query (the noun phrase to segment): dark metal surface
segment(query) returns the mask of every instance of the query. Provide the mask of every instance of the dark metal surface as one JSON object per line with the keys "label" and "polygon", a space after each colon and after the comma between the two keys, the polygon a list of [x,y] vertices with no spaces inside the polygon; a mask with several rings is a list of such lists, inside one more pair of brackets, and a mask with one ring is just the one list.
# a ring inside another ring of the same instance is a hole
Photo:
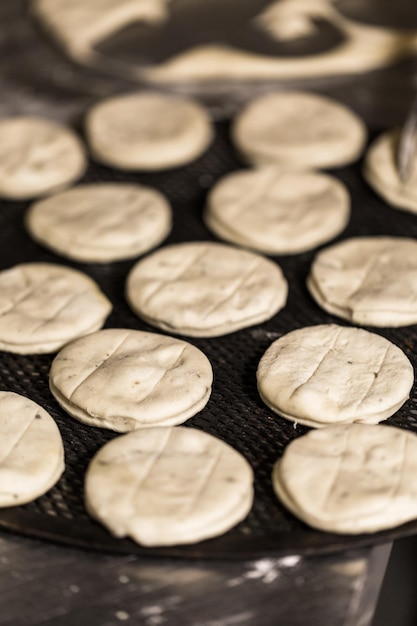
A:
{"label": "dark metal surface", "polygon": [[[274,497],[270,477],[272,465],[282,453],[287,443],[307,430],[276,416],[263,405],[256,390],[255,371],[263,352],[279,336],[301,326],[340,321],[320,310],[308,294],[305,281],[315,251],[291,257],[276,257],[289,283],[289,298],[286,308],[268,322],[219,338],[190,340],[209,356],[214,370],[214,389],[207,407],[187,423],[217,436],[231,444],[249,460],[255,470],[255,504],[248,518],[235,529],[221,537],[192,546],[147,550],[129,541],[117,541],[88,517],[83,504],[83,477],[89,461],[98,448],[115,435],[111,432],[85,426],[68,417],[58,406],[48,389],[48,372],[53,355],[23,356],[0,353],[0,388],[22,393],[42,405],[56,420],[63,436],[66,455],[66,471],[56,487],[35,502],[25,506],[0,511],[0,526],[10,530],[66,543],[103,550],[200,558],[237,558],[267,554],[280,555],[292,553],[315,554],[386,542],[396,537],[417,533],[417,521],[390,531],[357,537],[338,536],[311,530],[284,510]],[[20,112],[41,114],[70,122],[82,133],[82,114],[92,101],[121,89],[122,85],[74,67],[39,35],[25,12],[25,2],[3,1],[0,5],[0,28],[3,38],[0,42],[2,97],[0,101],[0,116]],[[135,181],[156,187],[166,194],[174,208],[174,229],[166,243],[214,239],[202,222],[202,211],[207,191],[222,175],[243,166],[230,143],[228,123],[218,123],[215,141],[207,153],[186,168],[153,174],[122,173],[91,163],[83,182],[104,181]],[[96,280],[115,306],[105,326],[152,330],[131,312],[124,299],[124,283],[133,260],[106,265],[79,264],[64,260],[35,244],[26,233],[23,220],[29,203],[0,201],[0,269],[28,261],[49,261],[77,267]],[[348,185],[352,198],[352,220],[342,236],[382,234],[417,236],[417,217],[391,209],[366,186],[361,174],[361,163],[336,173]],[[356,100],[374,122],[400,114],[404,91],[392,97],[393,109],[380,103],[371,87],[376,84],[361,77],[355,91],[331,82],[326,93],[337,96],[337,91]],[[417,368],[417,326],[377,331],[401,347]],[[388,422],[417,432],[417,392],[414,388],[411,399]],[[372,78],[384,86],[384,75]],[[404,75],[409,76],[409,66],[403,66]]]}

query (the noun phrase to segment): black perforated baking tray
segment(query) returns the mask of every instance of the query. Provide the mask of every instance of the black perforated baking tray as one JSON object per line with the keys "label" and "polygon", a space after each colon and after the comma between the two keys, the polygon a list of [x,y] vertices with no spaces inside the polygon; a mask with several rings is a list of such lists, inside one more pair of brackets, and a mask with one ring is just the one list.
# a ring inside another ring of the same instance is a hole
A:
{"label": "black perforated baking tray", "polygon": [[[289,284],[289,294],[287,306],[268,322],[218,338],[189,340],[209,357],[214,371],[214,387],[207,406],[185,424],[206,431],[229,443],[247,458],[255,471],[255,499],[252,511],[236,528],[219,537],[192,545],[167,548],[144,548],[129,540],[117,540],[86,514],[83,499],[83,480],[88,463],[96,451],[117,434],[110,431],[84,425],[68,416],[58,405],[48,390],[48,374],[53,355],[22,356],[0,352],[0,389],[21,393],[43,406],[57,422],[65,444],[66,469],[64,475],[51,491],[34,502],[23,506],[0,510],[0,528],[67,544],[108,551],[199,558],[234,558],[288,554],[315,554],[384,542],[417,532],[417,521],[388,531],[352,537],[311,530],[282,507],[274,495],[270,477],[273,464],[290,441],[306,432],[307,428],[287,421],[272,413],[260,400],[256,387],[255,372],[260,358],[271,342],[283,334],[299,327],[330,322],[344,323],[320,309],[308,294],[305,282],[315,251],[298,255],[273,258],[282,268]],[[203,224],[202,213],[207,192],[222,175],[244,166],[229,140],[229,121],[221,121],[216,124],[216,138],[207,153],[187,167],[151,174],[118,172],[91,162],[82,182],[113,181],[137,182],[155,187],[164,193],[172,204],[174,219],[172,232],[165,243],[215,239]],[[79,264],[63,259],[34,243],[24,229],[24,219],[29,203],[0,201],[0,270],[21,262],[42,261],[58,263],[77,268],[95,279],[112,302],[114,308],[104,327],[124,327],[154,331],[131,312],[124,298],[125,279],[135,260],[106,264]],[[2,73],[4,92],[0,115],[10,112],[45,112],[49,117],[65,118],[82,132],[82,112],[93,94],[74,89],[74,80],[66,95],[56,87],[56,79],[48,83],[46,69],[42,67],[37,79],[38,92],[34,88],[33,76],[26,81],[30,88],[29,97],[23,88],[25,75]],[[360,162],[334,173],[348,186],[352,200],[352,219],[340,238],[381,234],[417,237],[417,216],[388,207],[363,181]],[[417,325],[398,329],[380,329],[376,331],[400,346],[417,369]],[[411,397],[399,411],[386,422],[417,432],[417,389],[413,388]],[[9,4],[10,25],[32,32],[16,9],[18,2]],[[0,8],[6,14],[7,0]],[[45,54],[46,44],[41,43],[40,50]],[[59,68],[65,67],[65,61],[61,59]]]}

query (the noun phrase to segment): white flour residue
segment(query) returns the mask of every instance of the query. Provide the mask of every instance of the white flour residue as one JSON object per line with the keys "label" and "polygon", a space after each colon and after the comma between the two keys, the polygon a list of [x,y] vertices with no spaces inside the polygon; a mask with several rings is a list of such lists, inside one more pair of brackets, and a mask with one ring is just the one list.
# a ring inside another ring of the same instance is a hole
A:
{"label": "white flour residue", "polygon": [[291,555],[281,558],[279,561],[279,565],[282,567],[293,567],[298,564],[301,559],[301,557],[297,555]]}
{"label": "white flour residue", "polygon": [[270,584],[278,578],[280,574],[278,567],[280,561],[273,559],[261,559],[252,564],[251,568],[239,577],[231,579],[226,584],[231,587],[240,585],[250,580],[259,580],[266,584]]}
{"label": "white flour residue", "polygon": [[129,619],[130,616],[129,615],[126,611],[120,610],[115,613],[115,617],[119,620],[121,621],[125,621]]}
{"label": "white flour residue", "polygon": [[176,606],[182,602],[181,596],[175,595],[167,597],[164,601],[159,604],[151,604],[142,608],[139,614],[144,618],[146,626],[158,626],[168,621],[165,616],[165,612],[176,608]]}

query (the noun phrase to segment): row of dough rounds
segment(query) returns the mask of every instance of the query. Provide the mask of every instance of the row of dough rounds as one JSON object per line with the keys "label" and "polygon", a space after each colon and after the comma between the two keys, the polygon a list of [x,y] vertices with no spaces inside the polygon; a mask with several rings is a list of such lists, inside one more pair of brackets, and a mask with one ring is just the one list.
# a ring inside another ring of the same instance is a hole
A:
{"label": "row of dough rounds", "polygon": [[[140,317],[154,326],[183,335],[209,337],[222,335],[263,322],[277,313],[286,303],[288,285],[279,266],[260,255],[223,244],[203,242],[192,242],[164,247],[135,264],[127,277],[126,296],[132,308]],[[83,272],[60,264],[35,262],[19,264],[0,272],[0,349],[19,354],[38,354],[54,352],[69,342],[101,328],[112,310],[112,304],[93,279]]]}
{"label": "row of dough rounds", "polygon": [[[129,536],[146,546],[187,543],[212,537],[231,528],[248,514],[253,502],[253,471],[245,459],[228,445],[198,430],[166,425],[179,423],[205,406],[211,389],[212,375],[210,363],[198,349],[178,339],[125,329],[104,329],[73,342],[60,351],[52,363],[49,388],[66,412],[84,423],[123,431],[136,430],[113,440],[98,452],[89,465],[85,486],[86,506],[91,515],[103,523],[116,536]],[[371,532],[399,524],[414,518],[417,514],[416,495],[411,478],[416,469],[417,436],[388,426],[369,426],[393,414],[406,400],[413,382],[413,367],[401,350],[379,335],[355,328],[324,325],[296,330],[272,343],[258,365],[258,386],[261,397],[274,411],[292,420],[321,428],[323,435],[310,433],[292,442],[275,465],[272,479],[275,492],[289,510],[312,526],[325,530],[348,533]],[[1,476],[8,484],[3,490],[2,506],[21,504],[45,492],[58,480],[64,468],[62,443],[54,421],[36,404],[13,393],[0,393],[0,424],[6,443]],[[27,471],[33,476],[29,484],[23,477]],[[301,370],[295,363],[307,364]]]}
{"label": "row of dough rounds", "polygon": [[[345,186],[334,177],[318,172],[289,172],[277,165],[239,171],[224,177],[209,193],[204,213],[204,220],[208,228],[222,240],[270,255],[295,254],[314,248],[334,238],[344,230],[350,218],[350,196]],[[143,185],[120,183],[97,183],[79,185],[33,203],[26,215],[25,223],[28,231],[34,240],[62,256],[83,262],[106,263],[140,256],[163,242],[170,232],[172,224],[172,210],[167,198],[157,191]]]}
{"label": "row of dough rounds", "polygon": [[[144,171],[160,170],[183,165],[195,159],[207,150],[214,136],[212,123],[206,110],[199,104],[187,98],[160,93],[144,91],[119,95],[99,102],[89,110],[85,118],[85,136],[90,153],[95,160],[118,169]],[[289,92],[260,98],[246,107],[236,118],[231,134],[232,140],[240,151],[253,162],[288,162],[297,169],[309,167],[333,167],[349,163],[356,159],[363,149],[366,139],[365,127],[358,117],[339,103],[307,93]],[[50,193],[81,178],[87,166],[87,151],[77,134],[63,125],[44,119],[19,116],[0,120],[0,196],[12,199],[26,199]],[[256,151],[256,158],[252,159],[252,151]]]}
{"label": "row of dough rounds", "polygon": [[[349,108],[328,98],[305,92],[280,92],[266,94],[249,103],[234,119],[230,138],[245,160],[254,165],[277,164],[296,170],[339,167],[355,161],[363,151],[368,134],[363,123]],[[85,134],[90,153],[97,161],[119,169],[149,171],[181,166],[197,158],[207,150],[214,136],[212,124],[208,114],[201,105],[187,98],[147,91],[120,95],[100,102],[91,108],[85,119]],[[18,116],[0,120],[0,197],[14,200],[27,199],[52,193],[79,180],[85,172],[87,165],[87,150],[77,134],[63,125],[41,118]],[[365,166],[365,176],[372,186],[392,205],[416,212],[417,208],[416,184],[417,167],[414,167],[407,185],[400,180],[395,164],[395,156],[399,133],[392,131],[378,138],[368,153]]]}
{"label": "row of dough rounds", "polygon": [[[128,289],[136,297],[138,292],[150,310],[157,313],[164,309],[165,318],[151,319],[153,324],[174,328],[178,332],[208,335],[229,332],[239,323],[253,324],[258,320],[259,311],[255,307],[259,299],[262,305],[262,316],[271,315],[277,306],[275,298],[278,293],[278,309],[286,292],[286,283],[273,264],[267,262],[266,269],[272,272],[272,280],[268,283],[269,272],[263,277],[259,270],[259,259],[251,253],[225,248],[219,244],[184,244],[189,254],[184,256],[180,245],[163,249],[135,266],[127,281]],[[110,345],[104,344],[102,355],[99,340],[90,334],[102,327],[111,308],[111,304],[93,281],[83,273],[63,266],[40,263],[20,264],[0,273],[1,314],[0,319],[0,345],[3,350],[25,354],[48,353],[58,350],[70,342],[66,349],[71,353],[72,347],[97,342],[98,353],[88,359],[95,365],[118,353],[118,340],[109,339]],[[359,340],[363,336],[372,361],[363,361],[365,370],[370,367],[371,382],[376,376],[383,389],[387,388],[378,369],[378,361],[395,372],[399,365],[386,360],[384,340],[376,335],[371,349],[368,333],[359,329],[345,329],[332,334],[328,325],[313,338],[308,350],[302,341],[299,358],[293,358],[299,344],[300,331],[285,338],[283,354],[290,360],[285,362],[280,377],[290,376],[297,380],[308,379],[302,364],[307,363],[317,375],[314,363],[327,355],[328,348],[333,355],[339,348],[359,341],[358,355],[366,351]],[[231,279],[222,275],[219,288],[215,283],[215,271],[236,264],[240,267],[248,254],[248,277],[245,282],[241,277],[236,290],[239,273],[235,267],[230,269]],[[178,261],[185,256],[185,266],[196,269],[194,276],[185,273]],[[173,282],[168,281],[172,276],[170,260],[176,270]],[[399,391],[403,387],[394,376],[390,375]],[[344,383],[352,368],[347,367],[344,377],[339,379]],[[175,355],[179,347],[171,353],[167,346],[166,357]],[[204,320],[204,326],[197,329],[195,321]],[[358,381],[367,388],[364,376],[359,376]],[[296,395],[291,391],[291,402],[300,396],[300,390]],[[271,370],[271,363],[266,359],[266,372]],[[291,372],[289,365],[293,360],[295,371]],[[350,381],[345,387],[351,391],[353,385]],[[340,360],[345,365],[350,363],[348,358]],[[121,343],[125,343],[129,337],[122,336]],[[371,396],[368,390],[365,396],[368,402]],[[284,414],[291,414],[290,410],[282,408]],[[214,271],[209,264],[214,257]],[[355,397],[361,398],[364,393],[355,393]],[[169,273],[157,272],[161,267]],[[399,368],[403,382],[407,380]],[[170,325],[165,321],[169,313]],[[140,289],[135,289],[136,283],[140,284]],[[187,320],[190,327],[184,328]],[[64,363],[70,360],[66,355]],[[333,364],[328,371],[334,371]],[[275,288],[278,284],[282,292]],[[373,362],[376,353],[379,357]],[[302,414],[295,417],[305,418]]]}
{"label": "row of dough rounds", "polygon": [[[207,149],[213,137],[212,125],[208,115],[203,107],[187,99],[145,92],[120,96],[99,103],[88,112],[85,122],[85,135],[90,154],[100,162],[122,169],[153,170],[179,166],[195,159]],[[61,124],[41,118],[17,116],[0,120],[0,197],[16,200],[27,199],[52,193],[79,180],[85,172],[87,165],[87,150],[83,142],[74,131]]]}
{"label": "row of dough rounds", "polygon": [[[363,148],[367,133],[358,117],[341,105],[325,98],[304,93],[285,92],[265,96],[250,104],[237,117],[230,135],[245,157],[256,163],[260,161],[270,166],[246,170],[227,176],[210,192],[204,217],[208,227],[220,238],[269,254],[294,254],[316,247],[340,234],[350,218],[350,197],[343,184],[332,176],[303,169],[309,167],[339,166],[356,159]],[[58,253],[85,262],[106,262],[137,256],[160,244],[171,229],[171,212],[167,201],[159,192],[137,185],[97,185],[81,186],[36,203],[28,213],[26,222],[29,232],[37,241]],[[213,134],[206,112],[198,104],[179,98],[146,92],[120,96],[100,103],[91,109],[86,119],[86,135],[94,157],[112,166],[127,169],[146,169],[171,167],[192,160],[208,147]],[[16,199],[51,193],[80,177],[86,168],[86,155],[79,139],[70,130],[48,121],[28,118],[11,118],[0,122],[0,136],[3,148],[0,154],[0,195]],[[245,141],[259,152],[265,153],[262,159],[252,159],[244,149]],[[195,119],[205,128],[205,143],[194,127]],[[126,160],[131,155],[131,164],[116,161],[119,150]],[[104,145],[108,145],[108,158],[102,156]],[[154,155],[160,155],[160,162],[151,164]],[[196,143],[193,150],[186,148],[193,139]],[[102,145],[97,151],[93,146],[100,140]],[[148,165],[138,161],[150,158]],[[187,158],[180,155],[186,149]]]}
{"label": "row of dough rounds", "polygon": [[[212,366],[201,352],[184,341],[128,329],[100,329],[112,307],[93,282],[72,290],[72,273],[81,283],[85,276],[66,267],[30,263],[1,273],[6,295],[3,317],[9,332],[2,349],[28,353],[59,351],[50,371],[50,390],[64,409],[80,421],[120,431],[135,430],[108,443],[92,461],[86,479],[86,507],[117,536],[128,535],[146,546],[196,541],[224,532],[246,516],[253,502],[253,472],[245,460],[229,446],[200,431],[176,426],[204,407],[211,393]],[[211,191],[205,211],[205,223],[221,238],[268,254],[295,253],[320,245],[342,232],[350,216],[347,190],[333,178],[304,168],[337,167],[358,159],[367,137],[363,125],[350,111],[331,101],[308,94],[272,94],[249,105],[235,120],[231,137],[243,156],[257,167],[230,175]],[[407,398],[414,377],[411,365],[399,348],[366,331],[332,326],[301,330],[298,337],[289,335],[270,347],[258,366],[258,389],[265,402],[280,415],[313,426],[324,426],[322,439],[344,440],[337,465],[346,466],[350,482],[347,488],[341,471],[328,505],[351,519],[357,512],[335,504],[358,481],[374,451],[372,438],[365,438],[353,467],[348,463],[358,430],[369,426],[349,422],[375,423],[393,414]],[[288,287],[279,267],[262,256],[222,244],[192,243],[162,248],[136,264],[126,282],[126,295],[130,305],[146,322],[166,330],[191,336],[217,336],[269,319],[285,305]],[[120,184],[75,187],[32,205],[25,221],[34,238],[63,255],[86,261],[108,261],[137,256],[160,244],[171,228],[169,203],[157,191],[138,186]],[[196,104],[157,94],[135,94],[100,103],[86,117],[86,136],[94,158],[115,168],[141,170],[161,169],[185,164],[206,150],[213,136],[208,117]],[[0,154],[0,196],[17,199],[50,193],[77,180],[86,168],[86,154],[80,141],[48,123],[23,118],[3,121],[7,150]],[[416,517],[415,505],[401,507],[401,516],[373,516],[373,526],[318,523],[316,510],[304,515],[303,493],[291,490],[304,482],[303,470],[297,473],[291,466],[296,439],[273,471],[274,489],[287,507],[311,525],[338,532],[368,532]],[[347,294],[349,301],[370,286],[375,258],[358,267],[356,248],[348,256],[356,266],[325,260],[335,271],[328,293],[341,295],[346,273],[358,274],[354,292]],[[350,307],[326,295],[326,279],[319,280],[319,254],[308,281],[312,293],[324,308],[355,322]],[[63,471],[62,441],[53,435],[55,462],[32,494],[35,498],[53,485]],[[121,203],[142,239],[133,243],[119,228],[127,216],[115,217],[114,205]],[[392,489],[383,464],[376,465],[371,489],[386,493],[383,508]],[[356,242],[367,251],[378,240],[384,251],[376,253],[386,269],[392,269],[390,242],[372,238]],[[22,424],[22,442],[43,413],[26,399],[22,399],[30,424]],[[386,271],[376,290],[383,310],[393,288]],[[274,376],[284,367],[287,385],[280,396]],[[359,488],[347,500],[366,508]],[[27,496],[12,495],[7,505],[27,501]],[[260,202],[264,210],[254,223],[253,213]],[[391,325],[414,322],[400,316]],[[127,496],[139,484],[135,501]],[[56,175],[64,171],[72,174],[65,180]],[[21,138],[22,145],[13,144],[12,136]],[[56,171],[48,169],[50,154]],[[403,498],[406,478],[398,491]],[[371,496],[366,501],[371,508],[376,504]],[[288,367],[292,357],[298,369]],[[6,401],[17,402],[13,393]],[[307,362],[309,371],[298,367]],[[368,315],[363,323],[373,324]],[[72,327],[81,318],[81,327]]]}
{"label": "row of dough rounds", "polygon": [[[155,327],[180,335],[207,337],[221,336],[265,321],[277,314],[286,304],[288,285],[283,273],[276,263],[259,254],[224,244],[209,242],[188,242],[163,247],[135,263],[126,278],[126,298],[132,309],[139,317]],[[331,313],[356,324],[374,326],[402,326],[417,323],[417,241],[404,237],[363,237],[349,239],[324,249],[315,256],[306,283],[320,306]],[[62,265],[46,263],[24,263],[0,272],[0,349],[22,354],[51,353],[76,338],[99,329],[103,326],[112,308],[112,304],[93,280],[84,273]]]}
{"label": "row of dough rounds", "polygon": [[[210,194],[205,213],[205,223],[219,238],[269,254],[294,254],[313,248],[333,238],[343,231],[350,217],[350,201],[348,192],[342,183],[333,177],[304,168],[343,165],[357,159],[366,141],[365,127],[357,116],[337,102],[307,93],[291,92],[265,96],[248,105],[236,118],[231,131],[231,139],[244,158],[257,165],[244,148],[245,142],[266,153],[260,161],[268,167],[257,167],[227,176]],[[37,241],[58,253],[85,262],[105,262],[137,256],[162,242],[171,228],[171,216],[167,201],[156,191],[133,185],[83,185],[35,204],[29,212],[26,221],[29,232]],[[144,171],[179,166],[194,159],[207,149],[213,137],[212,125],[205,110],[198,104],[187,99],[149,92],[119,96],[100,102],[88,112],[85,122],[85,135],[93,158],[112,167]],[[11,118],[0,123],[0,140],[6,148],[0,154],[0,195],[13,200],[54,193],[81,177],[86,167],[86,152],[73,132],[45,120],[26,118]]]}

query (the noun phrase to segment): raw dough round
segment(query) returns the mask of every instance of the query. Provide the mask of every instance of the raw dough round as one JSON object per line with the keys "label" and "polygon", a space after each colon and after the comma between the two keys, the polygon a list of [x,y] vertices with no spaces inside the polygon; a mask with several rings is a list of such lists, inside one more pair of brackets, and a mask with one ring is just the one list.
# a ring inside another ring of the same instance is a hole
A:
{"label": "raw dough round", "polygon": [[32,237],[41,244],[64,256],[86,262],[109,262],[134,257],[148,251],[163,241],[171,229],[171,208],[164,196],[155,190],[140,185],[120,183],[116,184],[98,183],[75,187],[33,204],[26,216],[26,226]]}
{"label": "raw dough round", "polygon": [[399,327],[417,323],[417,240],[404,237],[380,237],[376,236],[351,238],[319,252],[314,261],[307,282],[310,292],[322,308],[333,314],[358,324],[380,327]]}
{"label": "raw dough round", "polygon": [[1,441],[0,464],[0,507],[16,506],[32,501],[44,494],[56,484],[64,470],[64,452],[62,440],[58,427],[52,417],[41,407],[31,400],[16,393],[5,391],[0,391],[0,433]]}
{"label": "raw dough round", "polygon": [[313,430],[290,443],[274,467],[272,479],[277,496],[292,513],[311,526],[329,532],[353,534],[368,533],[394,527],[417,517],[417,491],[415,483],[417,472],[417,437],[414,433],[387,425],[348,424],[331,426],[318,430]]}
{"label": "raw dough round", "polygon": [[247,515],[253,503],[253,473],[251,467],[241,454],[222,441],[200,430],[182,427],[146,428],[117,438],[104,446],[92,460],[87,471],[85,484],[86,506],[90,514],[108,528],[112,534],[118,537],[128,536],[144,546],[156,546],[192,543],[222,534],[233,527]]}
{"label": "raw dough round", "polygon": [[73,339],[101,328],[112,307],[109,301],[92,279],[83,273],[65,266],[45,263],[24,263],[0,272],[0,349],[21,354],[36,354],[54,352]]}
{"label": "raw dough round", "polygon": [[340,103],[323,96],[306,92],[288,92],[267,93],[251,101],[235,118],[232,128],[232,139],[237,148],[249,162],[259,165],[271,163],[281,163],[287,168],[301,169],[312,168],[331,168],[346,165],[356,160],[362,152],[367,136],[365,125],[355,113]]}
{"label": "raw dough round", "polygon": [[399,137],[399,131],[396,129],[387,132],[379,136],[372,144],[367,153],[364,165],[364,175],[367,181],[382,198],[392,206],[417,214],[417,157],[413,160],[410,175],[407,181],[403,183],[400,178],[396,162]]}
{"label": "raw dough round", "polygon": [[361,422],[375,424],[392,415],[407,400],[414,381],[413,366],[401,349],[379,335],[361,329],[328,324],[297,329],[276,340],[266,351],[260,361],[257,372],[258,389],[262,399],[273,411],[290,420],[313,427],[320,427],[335,423]]}
{"label": "raw dough round", "polygon": [[132,269],[127,279],[126,296],[130,305],[137,315],[149,323],[168,331],[191,336],[213,337],[225,334],[268,320],[286,304],[288,286],[282,272],[277,264],[255,253],[238,249],[228,245],[208,242],[191,242],[164,247],[138,262]]}
{"label": "raw dough round", "polygon": [[350,216],[350,198],[346,187],[337,179],[324,174],[313,172],[289,172],[276,165],[252,170],[246,170],[235,172],[225,177],[214,187],[209,195],[204,218],[207,225],[216,235],[228,241],[272,255],[295,254],[311,249],[336,237],[346,226]]}
{"label": "raw dough round", "polygon": [[44,119],[33,117],[19,117],[0,119],[0,197],[15,200],[27,199],[46,194],[68,185],[79,179],[83,174],[87,165],[87,160],[83,144],[71,130],[63,125]]}
{"label": "raw dough round", "polygon": [[124,432],[150,425],[175,425],[181,423],[201,410],[206,404],[210,395],[213,375],[210,362],[200,350],[185,341],[157,334],[127,329],[105,329],[89,335],[71,343],[60,351],[53,361],[50,372],[50,388],[60,405],[71,415],[80,421],[92,425]]}
{"label": "raw dough round", "polygon": [[93,155],[98,161],[113,167],[129,170],[159,170],[179,166],[190,162],[198,157],[207,149],[213,138],[212,125],[208,114],[203,107],[196,102],[181,97],[153,92],[140,92],[126,94],[101,101],[90,110],[86,119],[86,135]]}

